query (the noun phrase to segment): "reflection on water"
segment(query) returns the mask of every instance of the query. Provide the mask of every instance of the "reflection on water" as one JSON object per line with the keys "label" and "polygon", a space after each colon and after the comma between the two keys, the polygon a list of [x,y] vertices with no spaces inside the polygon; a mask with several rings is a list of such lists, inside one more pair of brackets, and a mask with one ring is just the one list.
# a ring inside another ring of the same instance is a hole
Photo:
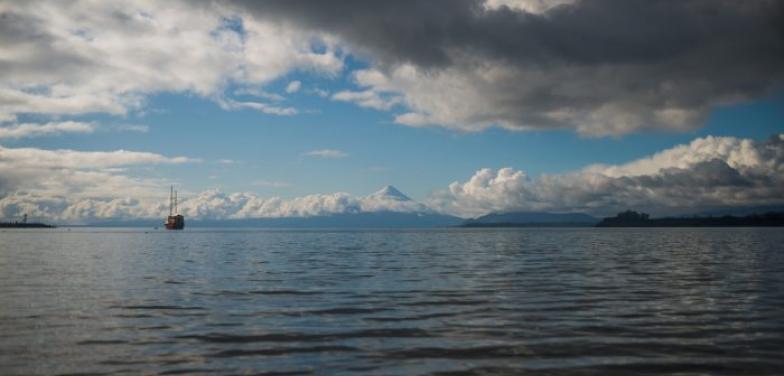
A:
{"label": "reflection on water", "polygon": [[180,232],[93,229],[7,230],[0,232],[0,374],[388,374],[502,374],[530,372],[536,374],[782,374],[784,339],[784,233],[779,229],[504,229],[381,231],[212,231],[192,229]]}

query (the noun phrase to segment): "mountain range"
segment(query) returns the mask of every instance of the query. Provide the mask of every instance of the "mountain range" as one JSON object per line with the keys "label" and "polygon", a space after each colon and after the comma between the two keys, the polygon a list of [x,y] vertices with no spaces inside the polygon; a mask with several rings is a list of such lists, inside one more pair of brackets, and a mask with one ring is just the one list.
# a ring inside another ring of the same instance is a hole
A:
{"label": "mountain range", "polygon": [[473,219],[465,220],[460,227],[547,227],[570,226],[592,226],[599,222],[599,219],[583,213],[559,213],[537,212],[510,212],[506,213],[492,213]]}

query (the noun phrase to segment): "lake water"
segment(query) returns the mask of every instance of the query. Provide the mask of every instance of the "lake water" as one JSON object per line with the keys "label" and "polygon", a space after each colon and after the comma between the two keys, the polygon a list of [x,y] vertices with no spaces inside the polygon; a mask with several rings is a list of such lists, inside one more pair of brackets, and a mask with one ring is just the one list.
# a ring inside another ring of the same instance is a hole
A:
{"label": "lake water", "polygon": [[268,375],[333,374],[339,375],[482,374],[588,375],[667,374],[690,375],[721,374],[782,375],[784,369],[784,230],[771,228],[699,229],[471,229],[360,231],[187,230],[178,232],[126,229],[61,229],[51,230],[0,230],[0,375],[73,374],[257,374]]}

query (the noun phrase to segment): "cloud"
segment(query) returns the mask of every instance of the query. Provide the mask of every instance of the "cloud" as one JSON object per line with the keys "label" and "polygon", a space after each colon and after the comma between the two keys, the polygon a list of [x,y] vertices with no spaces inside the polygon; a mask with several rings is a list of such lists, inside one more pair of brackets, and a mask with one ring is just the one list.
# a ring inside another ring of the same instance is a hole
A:
{"label": "cloud", "polygon": [[370,195],[357,197],[345,193],[315,194],[287,199],[277,197],[263,198],[251,193],[238,193],[226,194],[214,189],[182,200],[180,207],[182,213],[191,218],[198,218],[223,219],[297,217],[303,217],[370,212],[390,211],[397,212],[433,212],[429,208],[415,201],[385,194],[383,189]]}
{"label": "cloud", "polygon": [[[316,194],[288,199],[277,197],[263,198],[251,193],[236,193],[226,194],[214,188],[194,195],[180,195],[179,211],[190,219],[225,219],[303,217],[385,211],[404,212],[433,212],[425,206],[414,201],[390,197],[376,193],[366,196],[355,197],[345,193]],[[92,221],[104,219],[162,219],[168,209],[166,199],[161,195],[142,198],[116,197],[95,198],[69,197],[23,192],[16,192],[0,199],[0,215],[6,218],[19,217],[26,213],[32,218],[74,223],[88,223]],[[166,192],[165,187],[159,186],[159,192]]]}
{"label": "cloud", "polygon": [[32,219],[50,222],[54,220],[76,223],[80,223],[89,218],[136,218],[146,216],[145,209],[139,205],[139,201],[132,199],[110,199],[102,200],[96,199],[68,200],[61,196],[48,196],[23,192],[18,192],[0,199],[0,215],[4,218],[17,218],[26,214]]}
{"label": "cloud", "polygon": [[492,212],[529,210],[565,212],[574,211],[605,215],[629,208],[648,211],[657,214],[668,214],[731,206],[784,205],[784,135],[775,135],[765,142],[729,137],[708,137],[696,139],[687,145],[680,145],[646,158],[619,165],[592,165],[578,171],[562,174],[544,175],[535,180],[522,171],[510,168],[478,170],[467,182],[452,182],[447,190],[435,194],[426,202],[436,210],[463,216],[476,216]]}
{"label": "cloud", "polygon": [[65,133],[90,133],[94,132],[96,125],[92,123],[66,121],[64,122],[50,122],[41,124],[35,123],[30,123],[14,124],[6,126],[0,126],[0,139],[15,139],[46,136],[57,135]]}
{"label": "cloud", "polygon": [[278,94],[267,92],[259,88],[244,87],[235,90],[234,93],[236,95],[248,95],[263,98],[277,102],[282,101],[286,98]]}
{"label": "cloud", "polygon": [[334,149],[321,149],[309,151],[303,154],[305,156],[322,158],[331,159],[338,159],[347,157],[349,154],[343,151]]}
{"label": "cloud", "polygon": [[[198,162],[198,160],[186,157],[169,157],[154,153],[120,150],[91,152],[62,149],[58,150],[49,150],[34,148],[9,148],[0,146],[0,202],[15,207],[22,205],[28,207],[36,202],[47,203],[56,201],[67,202],[92,199],[142,198],[157,194],[168,183],[159,179],[136,177],[128,173],[127,168],[163,164],[178,164]],[[46,213],[62,215],[47,206]]]}
{"label": "cloud", "polygon": [[[226,110],[253,109],[270,115],[294,115],[296,108],[230,98],[225,89],[238,86],[233,95],[252,95],[276,102],[280,96],[263,92],[263,86],[298,69],[333,77],[344,68],[344,57],[351,54],[368,65],[354,72],[356,88],[332,94],[332,99],[384,111],[392,111],[396,123],[412,126],[439,126],[462,131],[476,131],[495,126],[513,130],[570,128],[586,135],[617,135],[648,129],[681,131],[699,128],[714,107],[758,98],[781,88],[784,80],[784,3],[764,0],[742,1],[689,0],[665,2],[641,0],[471,0],[397,1],[384,4],[353,0],[322,2],[295,0],[283,2],[205,2],[167,1],[165,6],[141,0],[128,2],[3,2],[0,30],[0,121],[14,121],[23,114],[66,115],[101,113],[119,115],[142,110],[149,95],[161,92],[190,93],[215,100]],[[302,85],[293,80],[286,89],[292,93]]]}
{"label": "cloud", "polygon": [[93,133],[97,130],[125,131],[145,133],[149,131],[148,125],[132,124],[121,124],[109,126],[101,126],[92,122],[66,121],[61,122],[33,123],[13,123],[0,125],[0,140],[5,139],[18,139],[60,135],[68,133],[87,134]]}
{"label": "cloud", "polygon": [[306,92],[309,94],[318,96],[324,98],[328,97],[330,96],[330,92],[326,90],[318,88],[311,88],[313,89],[308,89]]}
{"label": "cloud", "polygon": [[107,152],[101,151],[96,152],[68,150],[70,149],[49,150],[34,148],[8,148],[0,146],[0,164],[8,166],[44,168],[100,168],[144,164],[178,164],[198,161],[194,159],[185,157],[168,157],[155,153],[119,150]]}
{"label": "cloud", "polygon": [[396,105],[401,103],[401,98],[398,96],[385,94],[385,93],[369,89],[370,90],[358,91],[353,91],[347,90],[338,92],[332,95],[331,99],[338,101],[348,102],[352,102],[362,107],[370,108],[380,110],[389,110]]}
{"label": "cloud", "polygon": [[[331,75],[343,69],[342,58],[336,54],[334,43],[317,34],[305,32],[281,22],[261,21],[244,15],[222,4],[169,1],[164,5],[148,1],[113,3],[82,1],[68,3],[36,2],[4,2],[0,7],[3,19],[0,29],[0,50],[4,51],[0,65],[0,120],[11,121],[21,114],[70,115],[96,112],[120,115],[143,108],[147,95],[162,92],[189,93],[209,98],[221,98],[229,84],[258,86],[266,84],[296,69]],[[257,109],[265,113],[288,115],[292,111],[254,102],[239,102],[236,107]]]}
{"label": "cloud", "polygon": [[560,5],[567,5],[574,4],[577,0],[487,0],[484,4],[485,9],[496,10],[502,7],[507,7],[513,10],[524,11],[529,13],[540,14]]}
{"label": "cloud", "polygon": [[291,81],[287,86],[285,90],[288,94],[294,93],[300,90],[301,86],[301,82],[296,80],[295,81]]}
{"label": "cloud", "polygon": [[223,98],[218,100],[219,105],[225,110],[231,110],[252,109],[266,114],[286,116],[297,114],[297,109],[290,107],[281,107],[260,102],[244,101],[237,101],[227,98]]}
{"label": "cloud", "polygon": [[283,2],[237,1],[261,20],[283,19],[304,29],[332,36],[353,54],[369,61],[368,67],[355,72],[360,90],[343,92],[336,100],[348,100],[373,109],[390,110],[395,108],[374,97],[380,93],[399,98],[406,111],[394,114],[398,123],[414,126],[440,126],[463,131],[478,131],[492,126],[516,130],[572,128],[585,135],[616,135],[648,129],[681,131],[699,128],[714,107],[758,98],[782,87],[784,72],[784,3],[774,1],[726,1],[704,0],[664,1],[632,0],[627,1],[599,0],[566,1],[498,0],[395,1],[382,4],[362,1],[315,2],[294,0]]}
{"label": "cloud", "polygon": [[187,216],[194,218],[210,218],[214,219],[237,218],[297,217],[315,216],[342,213],[360,212],[360,208],[357,201],[347,194],[342,193],[310,195],[291,199],[284,199],[276,197],[270,198],[262,198],[250,193],[241,193],[225,194],[217,190],[210,190],[201,193],[195,197],[184,200],[181,206],[181,211]]}

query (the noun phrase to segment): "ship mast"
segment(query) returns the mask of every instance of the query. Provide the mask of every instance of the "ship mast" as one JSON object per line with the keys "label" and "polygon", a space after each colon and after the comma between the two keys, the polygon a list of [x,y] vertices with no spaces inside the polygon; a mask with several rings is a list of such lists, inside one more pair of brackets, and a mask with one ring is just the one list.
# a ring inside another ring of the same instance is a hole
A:
{"label": "ship mast", "polygon": [[178,215],[179,214],[178,209],[177,192],[175,189],[174,194],[174,210],[176,215]]}
{"label": "ship mast", "polygon": [[173,199],[174,195],[173,184],[170,188],[169,207],[169,216],[172,216],[173,214]]}

